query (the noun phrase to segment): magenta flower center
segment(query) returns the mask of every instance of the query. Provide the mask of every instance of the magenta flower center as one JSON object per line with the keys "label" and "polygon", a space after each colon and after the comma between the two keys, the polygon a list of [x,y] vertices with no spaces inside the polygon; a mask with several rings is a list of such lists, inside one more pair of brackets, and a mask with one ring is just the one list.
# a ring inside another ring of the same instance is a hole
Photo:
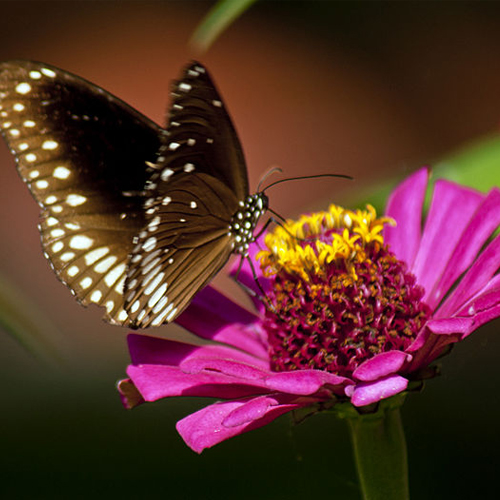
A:
{"label": "magenta flower center", "polygon": [[[328,224],[312,224],[316,230],[303,232],[308,226],[303,218],[297,223],[289,223],[284,230],[288,235],[287,243],[293,246],[283,248],[281,228],[265,241],[268,247],[281,252],[263,252],[260,256],[264,270],[272,273],[272,288],[268,295],[269,302],[264,322],[268,337],[271,368],[277,372],[301,369],[322,369],[348,378],[359,364],[379,353],[407,348],[425,323],[430,313],[428,306],[422,301],[423,289],[417,285],[415,277],[408,271],[405,263],[398,260],[383,243],[379,231],[387,219],[376,219],[374,212],[343,212],[339,215],[340,223],[347,221],[349,228],[333,228]],[[325,249],[325,235],[333,239],[334,250]],[[366,225],[360,230],[356,218]]]}

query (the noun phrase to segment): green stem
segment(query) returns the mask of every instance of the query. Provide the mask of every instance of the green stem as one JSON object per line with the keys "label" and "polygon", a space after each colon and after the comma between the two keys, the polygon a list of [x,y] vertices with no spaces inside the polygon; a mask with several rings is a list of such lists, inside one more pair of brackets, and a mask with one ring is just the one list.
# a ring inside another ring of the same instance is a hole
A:
{"label": "green stem", "polygon": [[351,415],[347,417],[351,434],[358,474],[364,500],[409,500],[409,494],[407,456],[405,439],[399,406],[392,406],[381,408],[375,413],[362,415]]}

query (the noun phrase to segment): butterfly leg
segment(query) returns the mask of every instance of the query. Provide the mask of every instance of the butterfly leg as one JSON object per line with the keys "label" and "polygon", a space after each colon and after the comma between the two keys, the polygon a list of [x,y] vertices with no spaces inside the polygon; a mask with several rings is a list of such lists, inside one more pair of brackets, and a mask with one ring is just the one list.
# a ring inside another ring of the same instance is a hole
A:
{"label": "butterfly leg", "polygon": [[[246,257],[241,256],[239,265],[235,274],[231,276],[234,281],[241,287],[243,291],[249,295],[252,299],[256,299],[263,303],[266,308],[274,309],[274,308],[268,298],[266,293],[261,284],[259,280],[252,261],[249,256]],[[245,258],[248,262],[250,266],[253,278],[260,292],[260,295],[251,288],[238,279]]]}
{"label": "butterfly leg", "polygon": [[287,220],[276,212],[269,208],[268,207],[268,211],[272,212],[277,218],[271,217],[268,219],[263,227],[255,238],[256,239],[263,233],[270,223],[274,222],[277,225],[283,228],[284,231],[292,238],[298,241],[307,242],[308,240],[303,238],[299,238],[299,237],[289,232],[285,225]]}

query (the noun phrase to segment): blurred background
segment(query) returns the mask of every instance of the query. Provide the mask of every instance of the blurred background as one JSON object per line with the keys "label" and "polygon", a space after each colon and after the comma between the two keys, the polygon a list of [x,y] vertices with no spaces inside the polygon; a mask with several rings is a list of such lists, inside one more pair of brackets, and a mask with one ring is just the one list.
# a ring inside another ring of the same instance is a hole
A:
{"label": "blurred background", "polygon": [[[432,164],[484,136],[498,133],[500,116],[500,4],[492,2],[259,2],[236,21],[203,56],[189,49],[188,40],[213,3],[197,1],[147,2],[0,2],[0,60],[23,58],[47,62],[82,76],[112,92],[160,124],[164,121],[170,82],[190,58],[197,57],[208,66],[231,113],[246,154],[252,190],[270,166],[279,165],[287,176],[332,172],[354,175],[355,182],[338,180],[288,184],[270,192],[272,208],[287,217],[334,202],[356,204],[377,185],[405,175],[423,164]],[[13,160],[4,143],[0,141],[0,274],[3,284],[29,319],[49,333],[37,342],[37,358],[5,332],[0,332],[0,373],[3,388],[0,415],[0,494],[5,498],[93,498],[248,499],[328,498],[359,499],[347,427],[328,415],[319,415],[295,427],[286,416],[262,429],[240,436],[198,455],[185,446],[174,429],[175,422],[208,402],[194,398],[163,401],[128,411],[123,410],[114,386],[129,362],[125,330],[102,323],[100,311],[80,307],[50,269],[41,252],[37,227],[39,210],[17,174]],[[498,320],[459,346],[443,362],[443,376],[429,382],[423,394],[410,396],[403,409],[408,445],[412,498],[443,499],[495,498],[497,493],[500,406],[498,395]],[[167,326],[149,333],[171,337],[184,335],[177,326]],[[232,292],[234,285],[223,275],[215,285]]]}

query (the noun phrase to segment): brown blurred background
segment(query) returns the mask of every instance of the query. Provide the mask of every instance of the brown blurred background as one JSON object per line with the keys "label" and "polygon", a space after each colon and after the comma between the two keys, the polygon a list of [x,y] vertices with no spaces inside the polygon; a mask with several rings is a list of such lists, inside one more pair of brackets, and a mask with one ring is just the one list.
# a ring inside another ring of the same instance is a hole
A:
{"label": "brown blurred background", "polygon": [[[287,176],[327,172],[352,174],[356,182],[338,180],[289,184],[270,192],[272,207],[287,217],[331,202],[348,203],[380,182],[441,158],[481,136],[497,131],[500,119],[500,4],[491,2],[259,2],[224,33],[206,55],[194,54],[188,47],[189,38],[213,2],[0,2],[0,60],[20,58],[44,61],[80,75],[117,95],[157,122],[163,124],[170,82],[190,58],[197,57],[209,67],[236,124],[246,155],[252,189],[270,166],[279,165]],[[4,387],[0,429],[1,469],[0,492],[11,498],[165,497],[172,498],[299,498],[323,495],[343,499],[358,499],[349,441],[343,424],[324,414],[295,427],[284,417],[266,428],[232,440],[198,457],[182,444],[174,429],[175,422],[204,403],[195,399],[165,401],[127,412],[121,408],[113,383],[123,376],[128,359],[124,330],[103,324],[100,311],[81,308],[53,274],[41,253],[37,229],[38,209],[16,172],[12,158],[3,141],[0,145],[0,273],[21,295],[19,305],[37,322],[39,309],[53,323],[48,340],[62,361],[56,366],[37,361],[4,332],[0,337],[0,371]],[[411,397],[404,409],[414,498],[492,498],[496,489],[499,407],[496,364],[498,320],[458,347],[444,363],[443,376],[430,382],[423,394]],[[183,334],[173,325],[148,332],[169,337]],[[223,275],[215,281],[222,288],[234,286]]]}

